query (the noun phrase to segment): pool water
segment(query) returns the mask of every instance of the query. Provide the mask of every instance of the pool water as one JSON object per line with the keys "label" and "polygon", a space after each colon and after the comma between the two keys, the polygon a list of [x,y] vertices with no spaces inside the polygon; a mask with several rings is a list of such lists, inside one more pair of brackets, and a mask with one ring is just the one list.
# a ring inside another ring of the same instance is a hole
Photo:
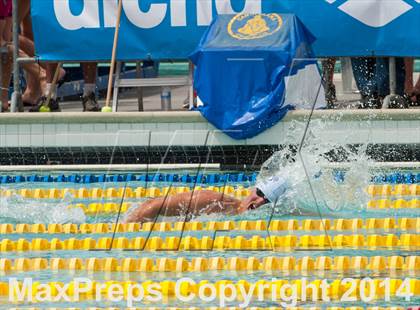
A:
{"label": "pool water", "polygon": [[[2,185],[1,194],[0,231],[1,235],[0,282],[6,283],[12,278],[22,282],[26,277],[41,283],[71,283],[76,277],[84,277],[100,283],[122,283],[137,282],[145,287],[151,283],[159,283],[167,288],[159,302],[137,301],[131,306],[140,308],[197,307],[238,307],[241,303],[240,298],[220,304],[220,298],[205,302],[197,298],[185,303],[174,296],[174,282],[187,276],[197,284],[185,292],[197,292],[200,286],[208,282],[217,284],[260,283],[302,283],[303,279],[319,285],[317,280],[340,281],[345,278],[353,278],[359,290],[361,279],[375,286],[374,299],[364,302],[358,294],[354,300],[345,301],[341,298],[349,286],[341,284],[327,291],[332,301],[303,301],[298,298],[296,304],[286,303],[292,307],[368,307],[415,306],[420,304],[420,218],[420,186],[414,178],[409,184],[403,179],[391,183],[392,178],[372,179],[370,184],[363,184],[366,200],[355,200],[338,210],[323,205],[322,201],[330,201],[323,193],[317,201],[312,200],[307,188],[300,188],[295,196],[275,207],[268,205],[241,215],[202,215],[184,225],[181,218],[159,217],[156,223],[147,223],[143,225],[113,225],[143,201],[151,197],[171,193],[203,189],[223,191],[240,199],[246,196],[255,181],[250,177],[245,180],[209,183],[192,182],[142,181],[77,183],[56,181],[47,178],[47,182],[14,182]],[[95,301],[91,296],[75,301],[29,302],[15,303],[14,307],[61,308],[115,307],[127,308],[127,300],[113,301],[107,300]],[[247,307],[286,307],[279,298],[272,300],[272,289],[268,288],[260,301],[256,293]],[[396,287],[407,282],[414,295],[407,299],[395,296]],[[378,283],[387,278],[391,281],[391,301],[386,301]],[[10,308],[5,284],[0,286],[0,308]],[[331,194],[345,197],[348,193],[336,191]]]}

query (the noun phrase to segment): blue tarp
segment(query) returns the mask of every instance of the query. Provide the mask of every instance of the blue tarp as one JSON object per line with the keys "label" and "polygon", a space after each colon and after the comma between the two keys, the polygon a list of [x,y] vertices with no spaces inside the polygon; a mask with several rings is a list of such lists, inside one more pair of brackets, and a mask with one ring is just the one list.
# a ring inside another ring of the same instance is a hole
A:
{"label": "blue tarp", "polygon": [[313,56],[309,45],[315,40],[295,15],[289,14],[240,14],[236,15],[225,15],[217,17],[204,35],[196,51],[191,55],[191,59],[196,66],[194,83],[201,105],[199,109],[205,118],[216,127],[235,139],[241,139],[253,137],[277,123],[293,106],[284,104],[285,86],[285,78],[293,74],[310,62],[294,62],[294,59],[303,58],[307,59]]}

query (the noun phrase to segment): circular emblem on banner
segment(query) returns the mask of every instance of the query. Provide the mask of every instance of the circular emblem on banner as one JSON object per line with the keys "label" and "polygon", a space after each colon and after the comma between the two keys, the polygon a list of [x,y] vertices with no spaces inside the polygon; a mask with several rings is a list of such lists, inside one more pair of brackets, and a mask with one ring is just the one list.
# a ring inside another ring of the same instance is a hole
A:
{"label": "circular emblem on banner", "polygon": [[278,14],[273,13],[271,14],[238,14],[232,18],[228,25],[228,33],[234,38],[241,40],[249,40],[256,39],[268,36],[278,31],[281,27],[283,22],[281,16]]}

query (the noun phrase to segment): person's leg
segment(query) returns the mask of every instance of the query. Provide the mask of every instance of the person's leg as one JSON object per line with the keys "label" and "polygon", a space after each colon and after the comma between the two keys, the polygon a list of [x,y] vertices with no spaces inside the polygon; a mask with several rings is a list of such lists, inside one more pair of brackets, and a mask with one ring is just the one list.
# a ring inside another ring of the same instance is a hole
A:
{"label": "person's leg", "polygon": [[420,77],[419,77],[415,85],[414,86],[414,90],[415,94],[420,95]]}
{"label": "person's leg", "polygon": [[[408,100],[404,97],[405,73],[405,65],[404,58],[396,57],[395,60],[395,67],[396,71],[395,80],[396,86],[395,91],[395,95],[401,96],[398,98],[393,98],[389,103],[389,108],[408,108]],[[376,77],[377,87],[379,96],[381,100],[385,99],[389,95],[391,94],[390,83],[389,64],[390,58],[382,58],[377,58]]]}
{"label": "person's leg", "polygon": [[57,97],[57,83],[53,84],[54,76],[57,69],[58,65],[57,63],[49,63],[45,66],[47,67],[46,72],[46,83],[44,89],[43,95],[37,100],[37,105],[29,111],[34,112],[40,112],[41,107],[45,107],[49,97],[50,99],[48,107],[49,106],[52,112],[56,112],[60,111],[59,103]]}
{"label": "person's leg", "polygon": [[83,111],[87,111],[96,112],[101,110],[97,102],[95,92],[96,88],[97,68],[97,62],[88,62],[82,64],[84,79],[84,90],[82,98]]}
{"label": "person's leg", "polygon": [[[23,71],[24,70],[27,74],[27,79],[30,79],[34,77],[36,78],[36,84],[39,88],[39,91],[35,94],[38,96],[33,98],[37,98],[42,95],[43,91],[46,87],[46,73],[45,71],[39,64],[35,63],[24,63],[26,64],[22,64]],[[21,50],[20,55],[20,57],[27,57],[29,56],[22,52]]]}
{"label": "person's leg", "polygon": [[322,62],[324,75],[324,78],[327,84],[333,84],[334,72],[336,60],[336,58],[327,58]]}
{"label": "person's leg", "polygon": [[12,21],[11,17],[9,17],[5,19],[5,26],[3,34],[3,37],[6,42],[7,43],[12,41]]}
{"label": "person's leg", "polygon": [[[21,50],[31,57],[32,57],[35,55],[35,51],[34,42],[30,39],[22,35],[20,35],[19,38],[19,46]],[[45,66],[46,68],[46,65]]]}
{"label": "person's leg", "polygon": [[[383,98],[390,94],[390,89],[389,62],[389,58],[380,57],[382,58],[377,58],[376,73],[376,82],[379,96]],[[396,94],[402,96],[404,95],[405,75],[406,77],[404,58],[398,57],[396,59]]]}
{"label": "person's leg", "polygon": [[[6,43],[5,39],[3,35],[4,31],[5,31],[6,21],[4,17],[2,16],[0,16],[0,47],[3,47]],[[0,11],[0,15],[2,14]],[[2,2],[1,0],[0,3]]]}
{"label": "person's leg", "polygon": [[[25,106],[32,106],[37,105],[37,101],[43,100],[39,99],[44,95],[47,96],[50,91],[53,93],[53,99],[56,100],[56,87],[52,87],[51,85],[57,64],[40,63],[40,67],[44,68],[37,71],[33,70],[27,72],[26,80],[27,86],[23,94],[22,99]],[[19,17],[21,20],[21,27],[22,31],[19,39],[20,49],[30,57],[35,56],[35,49],[33,39],[32,21],[29,12],[29,1],[25,0],[20,2],[22,2],[24,8],[19,8]],[[60,67],[59,79],[58,84],[61,84],[65,74],[65,70]],[[48,87],[46,87],[46,83],[49,83]]]}
{"label": "person's leg", "polygon": [[[2,84],[2,91],[1,95],[3,104],[3,110],[8,106],[8,90],[10,83],[11,74],[13,59],[13,46],[9,45],[8,47],[8,54],[3,57],[3,64],[2,70],[3,68],[2,77],[3,77]],[[22,68],[28,73],[28,77],[31,76],[37,76],[37,82],[40,86],[41,91],[45,86],[45,77],[43,74],[43,69],[36,63],[22,63]],[[20,51],[19,54],[20,57],[29,57],[22,51]]]}
{"label": "person's leg", "polygon": [[375,73],[375,87],[377,90],[378,95],[382,98],[384,98],[388,95],[390,94],[389,73],[389,58],[382,57],[378,57],[376,60]]}
{"label": "person's leg", "polygon": [[352,58],[352,66],[356,83],[361,95],[361,100],[359,108],[380,108],[380,101],[378,97],[375,79],[375,59],[370,57],[371,58]]}
{"label": "person's leg", "polygon": [[30,1],[32,0],[19,0],[18,3],[18,20],[19,24],[23,21],[25,17],[29,15],[30,11]]}
{"label": "person's leg", "polygon": [[[40,69],[38,72],[30,71],[26,71],[26,88],[22,96],[22,99],[24,106],[36,106],[38,100],[43,94],[45,88],[46,70]],[[35,49],[33,41],[32,21],[29,12],[29,3],[25,1],[20,1],[21,8],[19,8],[19,18],[21,21],[21,34],[19,37],[19,43],[20,49],[30,57],[33,57],[35,54]],[[44,69],[48,67],[44,64]],[[43,82],[43,88],[41,83]]]}
{"label": "person's leg", "polygon": [[[47,65],[46,63],[38,63],[43,68],[40,68],[39,72],[35,75],[27,71],[26,78],[26,88],[22,96],[22,100],[25,106],[35,106],[37,101],[43,94],[42,80],[45,85],[45,77],[46,73]],[[19,45],[21,50],[30,57],[33,57],[35,54],[35,50],[33,41],[29,38],[20,34],[19,39]],[[24,30],[28,27],[28,23],[22,22],[22,33],[29,32]]]}
{"label": "person's leg", "polygon": [[[41,69],[35,75],[27,71],[26,78],[26,88],[22,96],[22,100],[25,106],[32,106],[36,105],[37,100],[43,95],[43,91],[45,87],[46,71],[50,70],[47,63],[39,63]],[[34,43],[28,38],[21,35],[19,38],[19,42],[21,50],[30,57],[33,57],[35,53],[34,47]],[[65,72],[62,68],[60,74],[60,79],[64,78]]]}
{"label": "person's leg", "polygon": [[[22,100],[25,106],[35,106],[38,99],[42,96],[43,92],[43,88],[45,88],[45,70],[40,68],[38,64],[32,66],[25,66],[30,69],[26,70],[26,88],[22,96]],[[31,19],[29,11],[26,16],[22,18],[21,27],[21,34],[19,37],[19,46],[23,53],[27,55],[27,57],[32,57],[35,55],[35,51],[33,42],[33,38],[32,25]]]}
{"label": "person's leg", "polygon": [[418,80],[416,84],[414,84],[414,58],[412,58],[406,57],[408,58],[404,58],[405,73],[404,88],[405,94],[408,100],[411,105],[416,106],[420,104],[420,77]]}
{"label": "person's leg", "polygon": [[7,15],[6,14],[5,24],[5,28],[3,32],[3,37],[7,43],[12,41],[12,0],[5,0],[5,2],[3,1],[5,3]]}
{"label": "person's leg", "polygon": [[88,62],[82,64],[83,74],[85,85],[85,90],[88,86],[87,90],[88,94],[92,92],[95,92],[96,85],[97,71],[97,63],[95,62]]}
{"label": "person's leg", "polygon": [[34,106],[37,104],[37,100],[43,95],[46,88],[46,70],[36,63],[33,64],[34,69],[28,69],[28,66],[22,66],[25,71],[26,87],[24,92],[22,96],[22,99],[24,106]]}
{"label": "person's leg", "polygon": [[6,26],[6,20],[9,14],[8,9],[8,3],[2,0],[0,2],[0,47],[2,47],[6,44],[5,35],[4,37]]}
{"label": "person's leg", "polygon": [[373,85],[372,80],[374,76],[373,67],[374,69],[374,60],[371,58],[366,58],[359,57],[351,59],[353,72],[355,78],[356,84],[360,92],[362,97],[368,97],[373,95],[374,91],[372,87]]}
{"label": "person's leg", "polygon": [[48,65],[47,63],[46,78],[46,88],[44,93],[47,97],[48,95],[52,96],[50,97],[55,99],[57,95],[57,87],[56,83],[55,85],[52,84],[54,77],[55,73],[57,69],[58,64],[56,63],[49,63]]}
{"label": "person's leg", "polygon": [[5,1],[0,1],[0,48],[2,49],[0,52],[0,59],[2,68],[1,95],[1,111],[9,111],[9,104],[8,100],[9,94],[9,89],[11,77],[13,59],[12,56],[12,49],[8,47],[8,42],[10,42],[12,37],[11,32],[12,31],[11,26],[11,1],[13,0],[9,0]]}
{"label": "person's leg", "polygon": [[333,108],[333,105],[336,100],[336,91],[335,86],[333,82],[336,59],[334,58],[327,58],[322,61],[323,80],[324,82],[325,92],[325,96],[327,103],[328,108]]}
{"label": "person's leg", "polygon": [[413,73],[414,59],[409,57],[408,57],[404,59],[405,63],[405,72],[406,72],[404,85],[405,91],[405,93],[412,99],[416,99],[411,97],[414,95],[414,86]]}
{"label": "person's leg", "polygon": [[9,52],[2,57],[0,58],[2,61],[2,71],[1,92],[1,97],[2,105],[1,110],[2,112],[10,110],[9,109],[9,104],[8,99],[10,82],[11,78],[12,66],[13,62],[12,49],[9,49]]}
{"label": "person's leg", "polygon": [[420,105],[420,77],[419,77],[415,85],[414,86],[413,93],[416,97],[416,100],[414,101],[412,101],[416,103],[416,105]]}
{"label": "person's leg", "polygon": [[419,77],[416,84],[415,83],[414,90],[417,95],[420,95],[420,77]]}
{"label": "person's leg", "polygon": [[403,96],[405,92],[404,93],[405,87],[404,89],[405,84],[406,68],[404,58],[400,57],[397,57],[396,60],[396,71],[397,75],[396,78],[397,86],[396,93],[401,96]]}
{"label": "person's leg", "polygon": [[26,15],[23,18],[21,22],[21,35],[27,38],[32,41],[34,41],[34,37],[32,24],[32,20],[31,16],[28,11]]}

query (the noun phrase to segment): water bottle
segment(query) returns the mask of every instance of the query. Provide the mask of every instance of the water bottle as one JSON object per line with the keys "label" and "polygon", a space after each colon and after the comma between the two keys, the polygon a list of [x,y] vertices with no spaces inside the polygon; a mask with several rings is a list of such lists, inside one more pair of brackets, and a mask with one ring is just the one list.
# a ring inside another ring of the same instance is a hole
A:
{"label": "water bottle", "polygon": [[171,89],[168,87],[164,87],[162,88],[161,97],[161,107],[163,111],[166,111],[171,110]]}

